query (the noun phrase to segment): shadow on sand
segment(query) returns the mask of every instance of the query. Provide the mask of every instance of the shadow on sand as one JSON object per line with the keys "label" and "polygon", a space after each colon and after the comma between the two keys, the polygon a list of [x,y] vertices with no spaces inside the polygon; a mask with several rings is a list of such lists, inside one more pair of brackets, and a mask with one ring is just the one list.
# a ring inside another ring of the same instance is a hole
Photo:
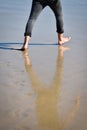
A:
{"label": "shadow on sand", "polygon": [[[0,49],[7,50],[16,50],[21,51],[21,49],[19,48],[15,48],[11,46],[18,45],[22,45],[24,43],[18,43],[10,42],[12,43],[7,42],[9,43],[0,43]],[[48,43],[50,44],[46,43],[29,43],[29,46],[54,46],[59,44],[55,43],[50,43],[52,44]]]}

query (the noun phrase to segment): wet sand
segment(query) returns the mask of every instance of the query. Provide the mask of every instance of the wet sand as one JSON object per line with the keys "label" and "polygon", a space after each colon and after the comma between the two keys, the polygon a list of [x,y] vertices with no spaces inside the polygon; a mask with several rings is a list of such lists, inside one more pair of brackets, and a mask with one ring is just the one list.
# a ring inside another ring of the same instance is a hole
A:
{"label": "wet sand", "polygon": [[36,45],[32,44],[29,47],[28,51],[23,52],[15,50],[11,50],[11,48],[20,48],[21,45],[13,43],[14,44],[6,43],[0,44],[0,101],[0,129],[3,130],[66,130],[64,129],[71,130],[87,130],[87,105],[86,100],[87,96],[86,92],[87,92],[87,63],[86,57],[87,57],[86,49],[87,44],[82,45],[80,42],[75,45],[72,41],[63,47],[60,47],[55,44],[43,44],[41,45],[36,43]]}
{"label": "wet sand", "polygon": [[33,36],[30,42],[29,46],[28,51],[22,52],[15,49],[21,48],[23,41],[23,35],[25,24],[29,14],[31,2],[31,0],[21,1],[4,0],[5,1],[0,1],[0,130],[87,130],[87,68],[87,26],[87,1],[85,0],[81,1],[81,0],[62,1],[63,5],[63,13],[64,19],[65,35],[71,35],[72,38],[70,42],[64,45],[64,47],[59,47],[57,44],[57,38],[55,26],[55,20],[53,15],[49,8],[45,9],[37,21],[35,27],[33,31]]}

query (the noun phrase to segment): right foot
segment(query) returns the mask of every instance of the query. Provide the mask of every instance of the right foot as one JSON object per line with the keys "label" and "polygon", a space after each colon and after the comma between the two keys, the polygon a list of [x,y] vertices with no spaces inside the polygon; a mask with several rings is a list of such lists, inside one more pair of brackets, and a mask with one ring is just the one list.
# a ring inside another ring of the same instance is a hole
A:
{"label": "right foot", "polygon": [[19,50],[24,51],[28,49],[28,43],[24,43],[21,49]]}
{"label": "right foot", "polygon": [[28,49],[28,45],[30,38],[30,36],[25,36],[24,41],[23,47],[19,50],[24,51]]}
{"label": "right foot", "polygon": [[62,39],[58,41],[58,45],[63,45],[65,43],[70,41],[71,37],[69,37],[63,38],[65,37],[61,38]]}
{"label": "right foot", "polygon": [[19,50],[24,51],[28,49],[23,47]]}

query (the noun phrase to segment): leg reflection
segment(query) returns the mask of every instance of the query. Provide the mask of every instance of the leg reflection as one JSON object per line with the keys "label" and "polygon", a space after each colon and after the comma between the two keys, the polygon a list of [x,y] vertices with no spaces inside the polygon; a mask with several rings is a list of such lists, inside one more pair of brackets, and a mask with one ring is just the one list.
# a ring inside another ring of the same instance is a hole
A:
{"label": "leg reflection", "polygon": [[33,67],[34,66],[31,66],[30,60],[28,54],[28,52],[26,51],[23,52],[24,55],[25,63],[26,70],[30,79],[32,86],[34,90],[37,94],[36,101],[36,110],[37,116],[39,127],[39,128],[43,128],[49,130],[63,130],[63,128],[68,127],[69,123],[70,125],[71,120],[74,116],[71,115],[75,115],[75,114],[77,110],[79,105],[78,106],[79,99],[77,99],[77,103],[75,104],[74,105],[73,109],[71,111],[67,116],[65,120],[61,119],[61,118],[58,114],[58,109],[57,105],[58,105],[60,90],[62,81],[63,65],[64,67],[63,63],[64,63],[63,59],[63,55],[64,51],[69,50],[69,48],[63,46],[59,46],[58,51],[58,53],[56,65],[56,70],[54,76],[53,81],[51,82],[49,87],[46,87],[45,84],[40,81]]}

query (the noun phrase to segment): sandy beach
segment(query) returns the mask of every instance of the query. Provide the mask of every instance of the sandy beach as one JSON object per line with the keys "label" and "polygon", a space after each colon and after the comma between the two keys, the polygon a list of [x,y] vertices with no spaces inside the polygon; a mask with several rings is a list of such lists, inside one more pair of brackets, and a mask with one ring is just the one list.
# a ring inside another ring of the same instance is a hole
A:
{"label": "sandy beach", "polygon": [[[48,8],[42,13],[35,27],[33,36],[30,42],[28,50],[23,52],[15,50],[21,48],[23,41],[23,34],[24,26],[26,22],[28,11],[27,13],[28,7],[25,3],[25,7],[23,7],[24,2],[19,1],[11,2],[11,0],[4,4],[5,0],[0,3],[1,8],[0,11],[1,18],[0,25],[1,30],[0,31],[0,130],[87,130],[87,69],[87,35],[86,37],[87,29],[86,25],[87,23],[87,10],[86,8],[87,2],[84,0],[83,3],[80,1],[75,2],[67,0],[67,4],[63,1],[63,6],[65,25],[65,35],[70,34],[72,38],[70,42],[65,44],[64,46],[57,46],[57,39],[55,30],[54,26],[55,20],[53,20],[49,25],[49,21],[53,16]],[[49,18],[48,22],[43,22],[43,15],[46,19],[45,13],[48,12]],[[45,32],[46,26],[51,29]],[[43,33],[40,29],[43,23]],[[29,4],[30,9],[31,0],[30,3],[26,0],[26,3]],[[7,25],[5,22],[8,16]],[[8,21],[10,17],[13,21]],[[26,15],[21,16],[23,15],[25,10]],[[19,25],[19,18],[21,23]],[[10,11],[13,9],[12,13]],[[38,36],[40,32],[40,37]],[[19,6],[15,6],[18,4]]]}

